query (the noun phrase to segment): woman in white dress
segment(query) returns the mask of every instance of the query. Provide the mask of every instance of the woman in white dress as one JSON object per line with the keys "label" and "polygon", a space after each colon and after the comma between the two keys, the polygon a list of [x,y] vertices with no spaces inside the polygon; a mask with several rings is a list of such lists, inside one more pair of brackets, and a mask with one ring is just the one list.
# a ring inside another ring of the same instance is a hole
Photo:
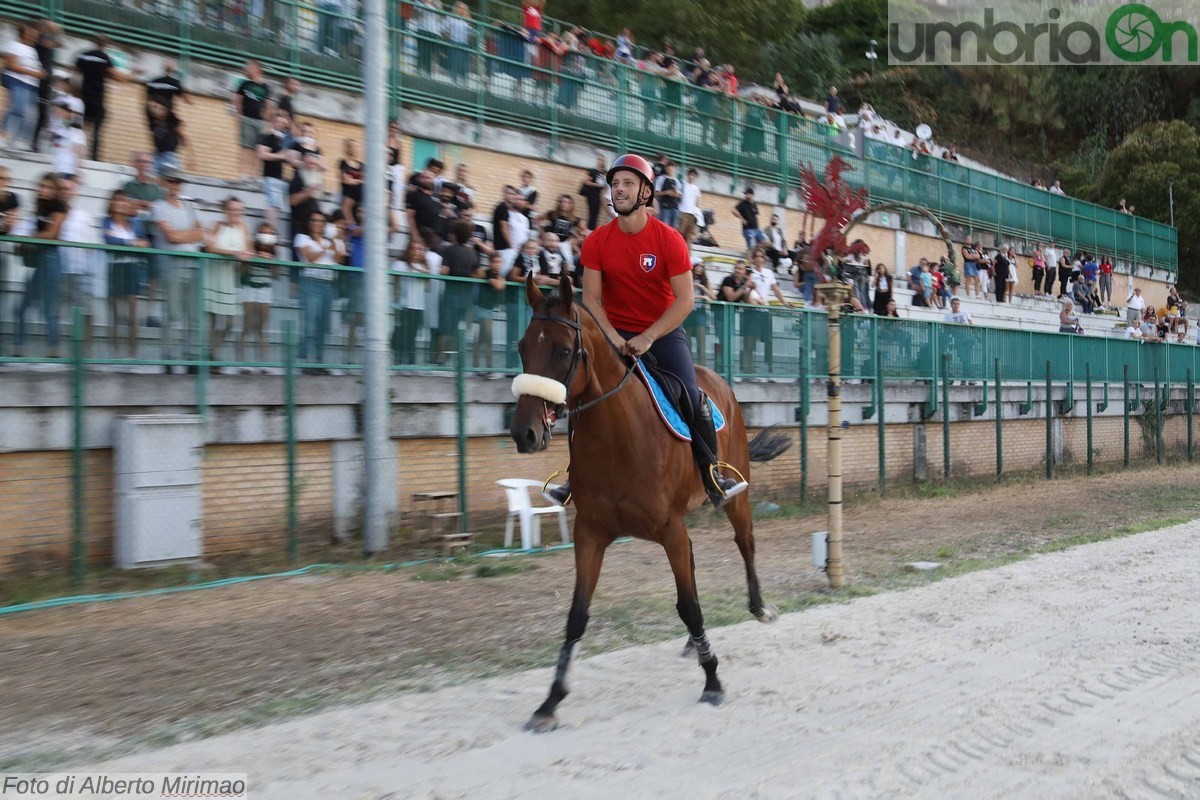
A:
{"label": "woman in white dress", "polygon": [[[244,207],[241,201],[230,196],[223,203],[224,219],[214,224],[207,238],[207,252],[227,256],[230,260],[214,260],[207,262],[204,279],[206,306],[210,321],[210,360],[220,361],[220,348],[232,331],[234,318],[238,309],[238,279],[241,263],[252,260],[255,256],[250,247],[252,239],[244,217]],[[211,367],[212,372],[216,373],[220,371],[218,367]]]}

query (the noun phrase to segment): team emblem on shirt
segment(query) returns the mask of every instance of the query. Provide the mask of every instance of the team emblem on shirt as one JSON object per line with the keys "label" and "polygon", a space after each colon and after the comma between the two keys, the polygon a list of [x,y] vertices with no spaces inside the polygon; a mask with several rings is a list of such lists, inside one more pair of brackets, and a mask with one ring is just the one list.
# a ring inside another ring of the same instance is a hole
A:
{"label": "team emblem on shirt", "polygon": [[640,257],[640,265],[645,272],[650,272],[656,267],[656,255],[652,254],[642,254]]}

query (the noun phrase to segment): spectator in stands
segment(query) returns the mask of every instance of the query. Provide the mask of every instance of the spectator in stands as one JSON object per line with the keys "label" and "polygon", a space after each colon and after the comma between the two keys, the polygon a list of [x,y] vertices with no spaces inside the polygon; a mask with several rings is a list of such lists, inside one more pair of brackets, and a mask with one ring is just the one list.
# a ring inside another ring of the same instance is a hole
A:
{"label": "spectator in stands", "polygon": [[264,105],[270,97],[270,91],[263,79],[261,66],[256,59],[247,59],[244,68],[244,73],[231,95],[232,112],[239,118],[240,159],[241,181],[249,181],[256,170],[256,148],[263,134],[263,117]]}
{"label": "spectator in stands", "polygon": [[37,119],[31,139],[35,151],[40,152],[40,134],[47,129],[52,119],[51,103],[54,85],[53,77],[56,60],[56,50],[61,44],[61,26],[47,19],[38,20],[38,37],[34,45],[43,74],[38,85],[38,100]]}
{"label": "spectator in stands", "polygon": [[787,256],[787,237],[780,223],[779,214],[773,213],[770,219],[770,223],[764,232],[766,238],[765,251],[767,256],[777,273],[781,270],[790,270],[792,262]]}
{"label": "spectator in stands", "polygon": [[[541,234],[540,239],[541,246],[538,252],[538,270],[534,280],[540,284],[552,286],[557,285],[564,269],[571,275],[573,265],[571,259],[564,255],[562,248],[563,243],[553,231],[547,230]],[[532,236],[530,242],[536,241]]]}
{"label": "spectator in stands", "polygon": [[1081,280],[1072,281],[1071,292],[1071,297],[1076,308],[1080,309],[1084,313],[1090,314],[1093,310],[1090,301],[1091,291],[1085,282]]}
{"label": "spectator in stands", "polygon": [[82,121],[66,102],[61,99],[55,101],[53,112],[54,116],[50,129],[55,170],[62,179],[74,181],[80,177],[80,163],[87,153],[87,139],[82,127]]}
{"label": "spectator in stands", "polygon": [[[182,197],[183,176],[176,168],[166,167],[161,176],[166,187],[166,196],[153,204],[151,214],[156,227],[157,240],[156,245],[159,249],[175,251],[181,255],[165,260],[162,277],[166,300],[166,319],[163,326],[163,355],[165,359],[194,360],[198,354],[195,349],[199,333],[199,260],[182,254],[199,252],[207,234],[201,223],[197,210],[191,201]],[[195,366],[188,366],[187,372],[194,375],[197,371]],[[178,340],[182,334],[182,345]]]}
{"label": "spectator in stands", "polygon": [[1127,320],[1132,324],[1136,321],[1142,318],[1146,309],[1146,303],[1141,291],[1140,287],[1134,287],[1127,299],[1126,306],[1126,312]]}
{"label": "spectator in stands", "polygon": [[520,195],[513,186],[505,186],[503,190],[503,199],[493,213],[493,236],[496,250],[504,257],[506,278],[529,234],[528,218],[519,210]]}
{"label": "spectator in stands", "polygon": [[517,187],[517,191],[524,204],[524,210],[527,216],[532,220],[537,216],[536,207],[538,200],[538,192],[534,184],[534,175],[531,170],[525,169],[520,174],[521,184]]}
{"label": "spectator in stands", "polygon": [[[60,297],[66,308],[81,308],[83,317],[85,344],[90,349],[92,337],[92,321],[95,309],[93,301],[105,297],[106,265],[98,250],[90,248],[69,247],[59,249],[62,274]],[[63,177],[60,196],[68,209],[58,235],[60,241],[84,244],[99,244],[98,227],[94,218],[85,205],[78,200],[78,181]]]}
{"label": "spectator in stands", "polygon": [[977,298],[984,296],[980,288],[979,265],[982,255],[982,251],[975,244],[971,235],[968,235],[961,249],[964,267],[965,289],[965,295],[970,299],[973,287]]}
{"label": "spectator in stands", "polygon": [[1041,295],[1041,291],[1043,279],[1046,274],[1046,256],[1042,248],[1040,243],[1036,243],[1033,252],[1031,260],[1032,264],[1033,286],[1035,296]]}
{"label": "spectator in stands", "polygon": [[302,261],[296,253],[294,244],[296,236],[307,232],[304,222],[316,211],[320,211],[320,203],[324,194],[324,176],[320,156],[312,152],[308,152],[302,158],[289,183],[288,191],[290,210],[290,224],[292,235],[289,243],[292,247],[293,260]]}
{"label": "spectator in stands", "polygon": [[1140,329],[1141,337],[1143,341],[1154,342],[1160,341],[1160,336],[1156,314],[1153,309],[1146,309],[1140,320]]}
{"label": "spectator in stands", "polygon": [[1065,192],[1061,186],[1060,180],[1055,180],[1049,189],[1049,193],[1065,196]]}
{"label": "spectator in stands", "polygon": [[628,64],[632,64],[634,59],[634,55],[633,51],[634,41],[633,35],[628,27],[625,27],[617,37],[615,51],[613,56],[616,61]]}
{"label": "spectator in stands", "polygon": [[417,338],[424,321],[424,315],[430,281],[417,276],[427,275],[432,269],[440,272],[441,256],[428,253],[423,241],[419,236],[410,236],[408,249],[404,259],[393,264],[393,271],[396,275],[395,281],[398,291],[398,297],[391,341],[394,363],[398,365],[411,365],[417,363]]}
{"label": "spectator in stands", "polygon": [[390,119],[388,125],[388,137],[387,141],[388,161],[388,189],[390,196],[390,207],[392,211],[400,211],[405,193],[403,190],[404,168],[400,161],[400,157],[403,141],[401,128],[397,119]]}
{"label": "spectator in stands", "polygon": [[447,53],[447,65],[452,81],[458,84],[465,84],[469,72],[472,41],[475,30],[468,5],[460,0],[454,4],[452,15],[443,18],[443,34],[452,44]]}
{"label": "spectator in stands", "polygon": [[923,258],[921,259],[919,279],[920,291],[924,301],[925,306],[931,308],[935,307],[933,277],[932,271],[927,260]]}
{"label": "spectator in stands", "polygon": [[[18,310],[17,331],[13,355],[20,358],[23,354],[26,331],[26,311],[40,300],[42,314],[46,323],[48,344],[47,357],[59,358],[59,287],[61,279],[60,247],[41,245],[25,249],[25,264],[31,267]],[[45,173],[39,181],[35,204],[35,219],[32,237],[50,242],[58,240],[68,209],[62,197],[62,181],[53,173]]]}
{"label": "spectator in stands", "polygon": [[[291,149],[296,154],[292,156],[293,161],[301,161],[305,154],[311,153],[321,156],[322,150],[317,138],[315,125],[310,122],[301,122],[296,137],[292,141]],[[293,131],[296,127],[293,122]]]}
{"label": "spectator in stands", "polygon": [[1117,204],[1116,208],[1120,213],[1128,215],[1132,213],[1127,205],[1126,198],[1122,197]]}
{"label": "spectator in stands", "polygon": [[[277,259],[278,232],[274,225],[266,221],[258,226],[254,239],[254,258],[241,264],[240,289],[243,317],[237,347],[237,361],[245,362],[245,345],[248,340],[254,339],[256,360],[262,362],[266,360],[266,333],[273,297],[273,283],[279,276],[279,265],[264,263]],[[247,374],[254,370],[243,368],[240,372]],[[259,368],[259,372],[266,375],[268,368]]]}
{"label": "spectator in stands", "polygon": [[694,298],[694,305],[683,326],[690,342],[694,342],[693,349],[694,358],[697,364],[703,366],[706,360],[706,337],[709,314],[709,304],[717,299],[717,293],[711,286],[708,280],[703,259],[699,257],[692,257],[692,271]]}
{"label": "spectator in stands", "polygon": [[152,102],[156,102],[164,106],[170,111],[175,111],[175,102],[177,98],[188,105],[192,105],[191,95],[186,92],[180,79],[176,62],[170,59],[165,59],[163,65],[163,75],[145,82],[146,95],[145,99],[147,106]]}
{"label": "spectator in stands", "polygon": [[366,264],[365,231],[363,224],[364,206],[359,204],[354,206],[352,217],[346,218],[338,211],[333,212],[339,237],[345,242],[346,255],[343,262],[353,269],[338,271],[336,282],[339,296],[346,298],[340,315],[346,328],[346,348],[344,361],[358,364],[358,330],[365,324],[365,268]]}
{"label": "spectator in stands", "polygon": [[1003,251],[997,251],[993,257],[994,281],[994,289],[997,302],[1004,303],[1008,301],[1009,284],[1008,282],[1010,270],[1015,270],[1015,266]]}
{"label": "spectator in stands", "polygon": [[664,166],[664,173],[656,179],[655,192],[655,199],[658,209],[659,220],[673,229],[678,227],[680,211],[680,202],[682,195],[679,182],[675,176],[676,166],[673,161],[667,160]]}
{"label": "spectator in stands", "polygon": [[743,200],[736,205],[732,213],[742,224],[742,233],[748,252],[752,252],[756,245],[761,242],[765,242],[766,238],[759,226],[758,216],[759,212],[758,205],[755,201],[753,187],[745,187]]}
{"label": "spectator in stands", "polygon": [[[756,246],[751,255],[749,274],[750,280],[764,305],[769,305],[771,294],[784,307],[791,308],[795,305],[786,299],[782,293],[775,273],[767,261],[764,249]],[[757,337],[763,340],[765,361],[768,372],[773,372],[773,317],[767,313],[756,319],[757,326],[751,325],[750,330],[757,333]],[[743,337],[750,354],[750,363],[754,362],[755,336]]]}
{"label": "spectator in stands", "polygon": [[281,112],[287,115],[290,123],[295,123],[297,114],[294,106],[296,98],[301,90],[301,85],[299,80],[293,76],[287,76],[284,82],[282,92],[277,100],[277,112]]}
{"label": "spectator in stands", "polygon": [[1009,264],[1008,271],[1005,281],[1006,287],[1005,292],[1006,302],[1012,303],[1016,288],[1019,282],[1018,273],[1018,263],[1015,248],[1009,247],[1005,253],[1006,259]]}
{"label": "spectator in stands", "polygon": [[893,297],[892,278],[885,264],[881,262],[876,264],[873,282],[873,312],[880,316],[886,316],[889,305],[894,304]]}
{"label": "spectator in stands", "polygon": [[[434,351],[440,354],[437,360],[442,361],[456,349],[455,338],[460,326],[466,326],[475,291],[474,284],[463,281],[448,281],[444,283],[438,311],[438,333]],[[479,278],[483,273],[478,253],[472,242],[474,232],[472,223],[460,219],[453,223],[450,230],[450,240],[438,251],[442,258],[440,274],[455,278]]]}
{"label": "spectator in stands", "polygon": [[[9,189],[11,174],[7,167],[0,165],[0,235],[10,235],[17,226],[20,220],[20,202],[18,196]],[[0,275],[2,272],[3,265],[0,261]]]}
{"label": "spectator in stands", "polygon": [[523,24],[528,38],[531,42],[541,36],[543,25],[543,21],[542,12],[544,8],[544,0],[526,0],[522,4]]}
{"label": "spectator in stands", "polygon": [[606,167],[606,161],[603,155],[597,157],[597,163],[595,167],[588,169],[587,174],[579,190],[579,194],[584,197],[588,207],[587,226],[588,231],[594,230],[598,224],[602,200],[605,189],[605,183],[604,179]]}
{"label": "spectator in stands", "polygon": [[417,34],[417,66],[420,74],[431,76],[441,48],[438,42],[441,32],[441,16],[442,6],[439,0],[416,0],[413,4],[416,9],[414,20],[414,27]]}
{"label": "spectator in stands", "polygon": [[475,188],[470,184],[469,168],[467,164],[461,162],[456,165],[455,170],[454,184],[457,188],[455,194],[455,202],[460,211],[469,205],[473,205],[476,192]]}
{"label": "spectator in stands", "polygon": [[[494,352],[493,327],[495,312],[504,297],[506,284],[502,276],[503,260],[498,253],[492,252],[482,276],[487,282],[479,286],[474,313],[477,328],[472,350],[472,367],[492,369]],[[497,373],[485,377],[500,377]]]}
{"label": "spectator in stands", "polygon": [[1079,323],[1074,304],[1072,300],[1066,299],[1060,311],[1060,333],[1069,333],[1082,334],[1083,330]]}
{"label": "spectator in stands", "polygon": [[703,213],[699,205],[701,194],[701,190],[697,182],[699,172],[694,168],[687,168],[685,181],[681,185],[679,230],[686,243],[690,245],[698,227],[703,221]]}
{"label": "spectator in stands", "polygon": [[281,110],[275,114],[272,129],[261,138],[257,146],[257,155],[262,164],[262,186],[267,205],[265,211],[267,220],[273,227],[277,225],[281,215],[288,207],[286,196],[288,192],[288,184],[283,178],[283,168],[285,163],[290,163],[292,151],[286,150],[286,144],[290,138],[290,119],[287,113]]}
{"label": "spectator in stands", "polygon": [[1098,270],[1098,294],[1101,304],[1106,305],[1111,305],[1112,301],[1113,273],[1113,265],[1110,259],[1106,256],[1102,257]]}
{"label": "spectator in stands", "polygon": [[410,235],[421,236],[429,250],[437,251],[442,238],[438,232],[442,223],[443,204],[434,194],[432,177],[420,174],[416,179],[406,198],[406,210]]}
{"label": "spectator in stands", "polygon": [[155,153],[154,162],[156,172],[160,174],[167,166],[178,170],[183,167],[180,156],[181,151],[187,156],[188,166],[192,166],[190,143],[183,122],[174,112],[158,102],[152,101],[147,105],[148,119]]}
{"label": "spectator in stands", "polygon": [[1067,285],[1071,278],[1073,272],[1071,251],[1065,247],[1057,264],[1057,274],[1059,285],[1058,297],[1061,299],[1067,295]]}
{"label": "spectator in stands", "polygon": [[109,39],[100,33],[92,37],[94,48],[81,54],[75,62],[75,69],[81,76],[81,94],[84,104],[84,120],[92,126],[91,137],[91,160],[100,160],[101,131],[106,117],[106,97],[107,83],[110,78],[124,82],[132,80],[132,75],[128,72],[117,68],[107,50]]}
{"label": "spectator in stands", "polygon": [[[238,309],[239,275],[255,256],[252,246],[253,240],[245,220],[244,205],[238,198],[230,196],[221,205],[225,217],[212,225],[206,238],[206,250],[210,253],[224,256],[228,259],[205,261],[205,305],[209,318],[209,359],[221,362],[220,349],[232,331],[234,319]],[[215,374],[221,370],[215,366],[210,369]]]}
{"label": "spectator in stands", "polygon": [[575,206],[573,198],[570,194],[563,194],[559,196],[555,209],[546,214],[544,220],[545,230],[552,232],[558,237],[559,242],[567,242],[574,233],[584,234],[582,221],[575,213]]}
{"label": "spectator in stands", "polygon": [[[118,329],[122,310],[125,314],[129,358],[138,358],[138,344],[137,302],[142,276],[145,272],[146,259],[134,253],[110,251],[108,257],[109,338],[114,356],[118,353]],[[110,197],[107,215],[103,222],[104,244],[131,247],[149,247],[149,239],[142,222],[136,215],[133,200],[121,189],[116,189]]]}
{"label": "spectator in stands", "polygon": [[1081,270],[1082,278],[1090,294],[1095,290],[1098,282],[1099,272],[1099,266],[1095,258],[1092,254],[1085,254],[1082,259]]}
{"label": "spectator in stands", "polygon": [[[151,215],[151,208],[153,203],[165,196],[164,190],[153,174],[153,157],[148,153],[140,152],[133,155],[132,164],[135,171],[134,177],[125,183],[122,189],[131,202],[135,215],[141,223],[145,236],[149,241],[154,242],[156,237]],[[152,253],[139,278],[139,294],[146,293],[148,298],[153,298],[159,285],[161,257]]]}
{"label": "spectator in stands", "polygon": [[[308,215],[306,231],[296,236],[293,247],[299,261],[306,265],[300,272],[300,302],[303,331],[299,354],[300,361],[307,361],[311,358],[317,364],[325,362],[325,347],[330,327],[333,303],[335,270],[329,268],[339,264],[346,254],[343,242],[338,238],[328,236],[326,230],[327,217],[317,209]],[[312,375],[329,374],[327,369],[319,367],[305,367],[302,374]]]}
{"label": "spectator in stands", "polygon": [[944,317],[944,322],[958,324],[969,325],[973,325],[973,320],[972,316],[961,308],[961,302],[959,298],[953,297],[950,301],[950,311]]}
{"label": "spectator in stands", "polygon": [[365,174],[365,165],[361,157],[361,148],[359,142],[352,138],[346,138],[344,142],[343,157],[339,165],[341,184],[341,209],[346,219],[351,220],[355,219],[354,210],[363,202],[363,186]]}
{"label": "spectator in stands", "polygon": [[8,95],[8,108],[4,123],[5,142],[0,143],[8,147],[31,150],[36,148],[33,138],[38,112],[38,87],[43,78],[48,77],[39,60],[35,46],[38,36],[38,27],[33,23],[20,23],[17,28],[18,38],[6,45],[3,78],[3,83]]}

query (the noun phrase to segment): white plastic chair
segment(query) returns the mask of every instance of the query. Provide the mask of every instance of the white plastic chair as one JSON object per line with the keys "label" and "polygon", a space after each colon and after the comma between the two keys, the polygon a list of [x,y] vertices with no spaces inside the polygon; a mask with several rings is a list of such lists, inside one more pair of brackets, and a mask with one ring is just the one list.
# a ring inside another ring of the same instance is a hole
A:
{"label": "white plastic chair", "polygon": [[566,544],[570,542],[565,509],[558,505],[532,506],[529,493],[531,489],[540,493],[544,482],[528,479],[503,479],[495,482],[506,490],[508,508],[506,522],[504,547],[512,547],[515,520],[520,520],[522,549],[528,550],[540,545],[540,520],[545,515],[557,515],[562,542]]}

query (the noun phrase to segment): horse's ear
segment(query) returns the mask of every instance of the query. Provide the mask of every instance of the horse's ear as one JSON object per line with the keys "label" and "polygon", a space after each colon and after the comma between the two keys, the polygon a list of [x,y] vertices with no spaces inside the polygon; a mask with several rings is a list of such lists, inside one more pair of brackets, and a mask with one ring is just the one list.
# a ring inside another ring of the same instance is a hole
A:
{"label": "horse's ear", "polygon": [[574,297],[574,288],[571,277],[565,266],[560,275],[560,281],[558,289],[558,294],[560,298],[561,307],[564,314],[570,313]]}
{"label": "horse's ear", "polygon": [[544,302],[544,297],[535,283],[533,273],[531,272],[526,275],[526,295],[530,308],[536,313],[540,313]]}

